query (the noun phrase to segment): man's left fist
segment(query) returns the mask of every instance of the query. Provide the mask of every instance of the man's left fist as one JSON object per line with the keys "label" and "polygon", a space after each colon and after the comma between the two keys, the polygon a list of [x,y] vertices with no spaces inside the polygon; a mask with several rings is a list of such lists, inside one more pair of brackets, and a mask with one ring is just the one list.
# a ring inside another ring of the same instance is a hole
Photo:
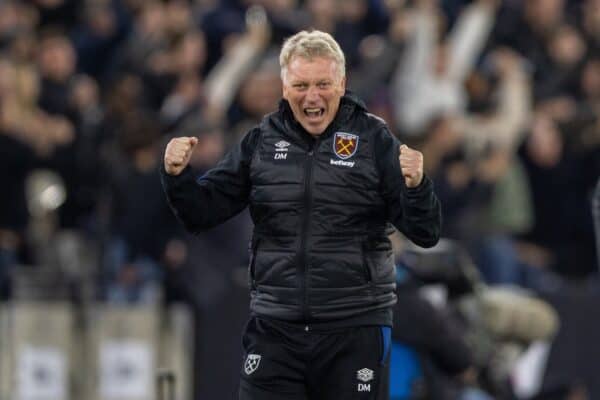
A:
{"label": "man's left fist", "polygon": [[399,160],[402,173],[405,179],[406,185],[409,188],[417,187],[421,183],[423,176],[423,154],[419,151],[410,148],[406,145],[402,144],[399,149]]}

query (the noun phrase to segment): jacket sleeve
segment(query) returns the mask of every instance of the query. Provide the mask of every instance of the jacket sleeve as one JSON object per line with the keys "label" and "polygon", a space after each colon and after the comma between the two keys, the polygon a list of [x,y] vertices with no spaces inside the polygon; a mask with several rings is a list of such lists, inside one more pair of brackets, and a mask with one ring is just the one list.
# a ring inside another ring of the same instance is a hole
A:
{"label": "jacket sleeve", "polygon": [[196,177],[189,165],[177,176],[168,175],[161,165],[161,181],[169,204],[175,214],[190,232],[195,233],[211,228],[225,221],[239,213],[247,206],[250,189],[249,167],[259,134],[259,129],[255,128],[246,134],[242,141],[227,153],[223,159],[212,169],[200,177]]}
{"label": "jacket sleeve", "polygon": [[412,242],[423,247],[432,247],[439,241],[441,228],[441,207],[438,199],[434,192],[432,182],[425,174],[420,185],[414,188],[407,188],[401,171],[398,157],[400,143],[384,125],[375,136],[374,145],[374,155],[380,174],[380,189],[386,205],[386,213],[389,221]]}

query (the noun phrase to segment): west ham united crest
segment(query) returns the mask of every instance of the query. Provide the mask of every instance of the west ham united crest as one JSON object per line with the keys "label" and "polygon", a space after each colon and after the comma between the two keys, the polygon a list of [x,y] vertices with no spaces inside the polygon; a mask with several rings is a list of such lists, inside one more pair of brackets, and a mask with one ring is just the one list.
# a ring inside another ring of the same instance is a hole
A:
{"label": "west ham united crest", "polygon": [[256,371],[260,363],[261,357],[261,355],[255,354],[248,354],[244,365],[244,369],[246,374],[249,375]]}
{"label": "west ham united crest", "polygon": [[348,133],[340,132],[336,132],[334,136],[334,141],[333,146],[334,152],[338,158],[344,160],[349,158],[353,156],[356,152],[358,145],[359,138],[358,135]]}

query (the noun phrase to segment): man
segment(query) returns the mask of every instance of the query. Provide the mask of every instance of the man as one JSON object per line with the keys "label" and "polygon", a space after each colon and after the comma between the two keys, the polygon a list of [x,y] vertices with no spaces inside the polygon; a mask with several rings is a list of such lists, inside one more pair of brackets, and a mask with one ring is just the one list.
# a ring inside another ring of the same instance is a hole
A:
{"label": "man", "polygon": [[254,225],[249,272],[251,317],[242,338],[246,357],[241,373],[240,400],[387,399],[388,359],[395,284],[394,260],[388,236],[389,221],[416,244],[428,247],[437,243],[440,229],[440,207],[429,179],[423,175],[423,158],[421,153],[398,143],[381,119],[367,113],[364,104],[345,90],[345,59],[340,47],[330,35],[319,31],[303,31],[289,38],[282,47],[280,58],[283,98],[279,110],[266,116],[213,170],[196,180],[187,164],[197,141],[193,136],[172,139],[166,148],[162,178],[169,201],[178,216],[190,231],[197,232],[219,224],[249,206]]}

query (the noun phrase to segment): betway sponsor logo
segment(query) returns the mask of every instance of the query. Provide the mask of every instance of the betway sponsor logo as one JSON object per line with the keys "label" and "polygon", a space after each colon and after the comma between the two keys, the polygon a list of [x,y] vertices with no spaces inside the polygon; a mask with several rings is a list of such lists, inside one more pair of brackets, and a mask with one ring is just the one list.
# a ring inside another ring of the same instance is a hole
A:
{"label": "betway sponsor logo", "polygon": [[330,165],[332,165],[343,166],[352,168],[354,166],[355,162],[353,161],[347,161],[330,159]]}

